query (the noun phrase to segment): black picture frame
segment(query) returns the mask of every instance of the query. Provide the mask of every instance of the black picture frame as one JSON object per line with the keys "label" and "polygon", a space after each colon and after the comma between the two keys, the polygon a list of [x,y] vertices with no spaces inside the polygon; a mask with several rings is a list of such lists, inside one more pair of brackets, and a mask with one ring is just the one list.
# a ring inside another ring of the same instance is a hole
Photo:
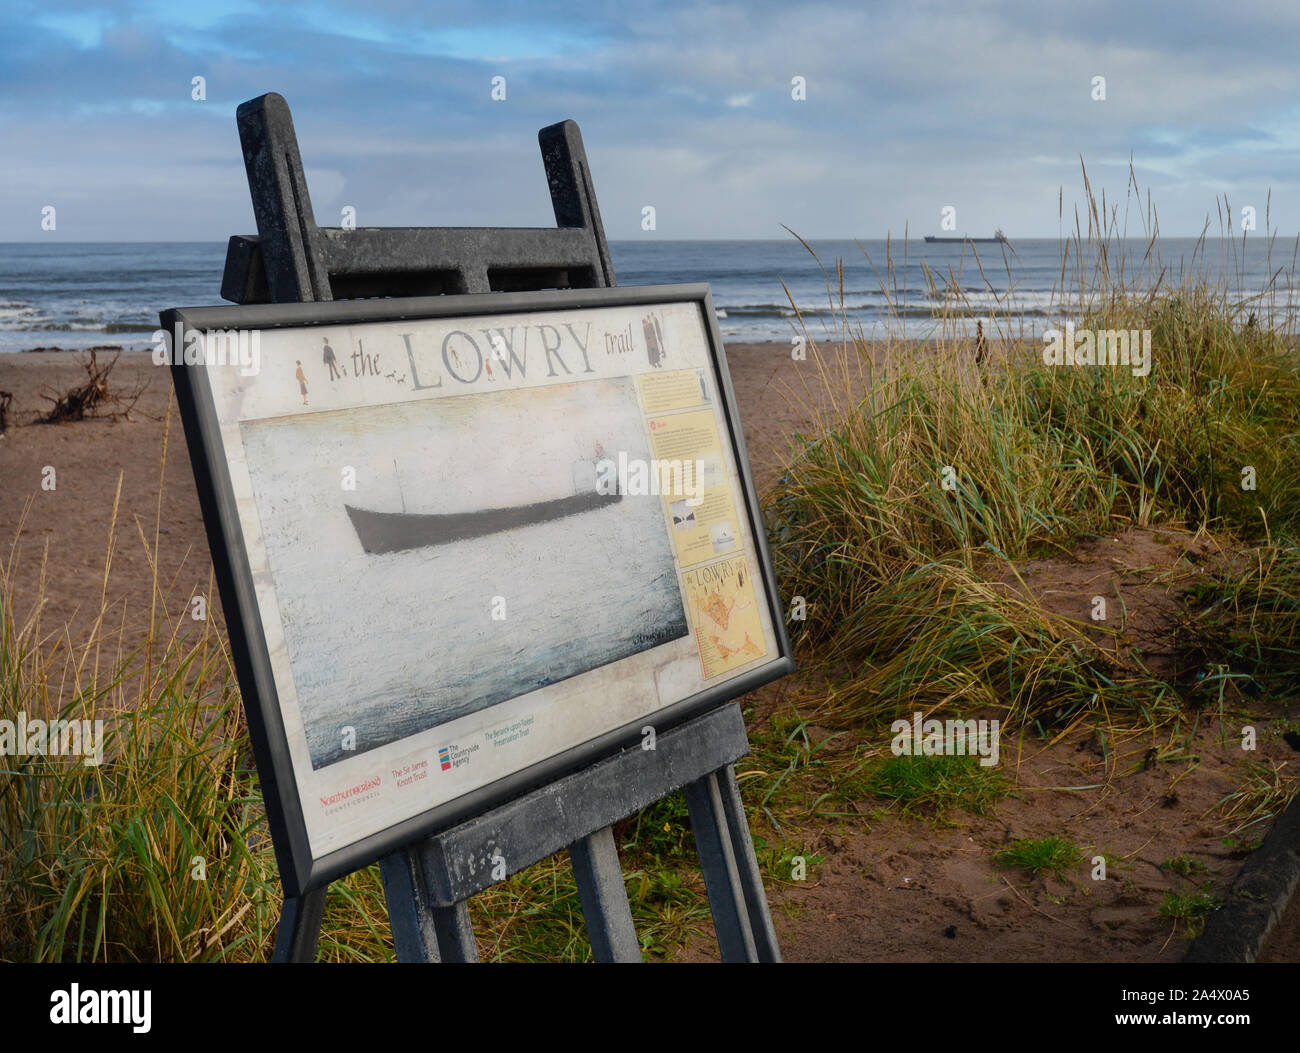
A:
{"label": "black picture frame", "polygon": [[[642,720],[617,728],[320,857],[312,856],[264,631],[206,370],[172,361],[171,372],[196,483],[282,884],[287,895],[296,896],[376,861],[398,849],[470,819],[506,801],[641,742]],[[258,330],[615,307],[692,303],[700,313],[722,412],[735,461],[777,649],[772,660],[653,713],[656,730],[666,730],[785,675],[795,668],[779,587],[775,577],[723,345],[708,284],[690,284],[237,306],[178,308],[160,313],[163,330]]]}

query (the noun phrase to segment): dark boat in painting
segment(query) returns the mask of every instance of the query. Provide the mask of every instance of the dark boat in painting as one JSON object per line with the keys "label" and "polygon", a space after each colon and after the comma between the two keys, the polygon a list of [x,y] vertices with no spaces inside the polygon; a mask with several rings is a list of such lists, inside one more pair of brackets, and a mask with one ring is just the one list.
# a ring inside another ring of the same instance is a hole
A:
{"label": "dark boat in painting", "polygon": [[621,500],[621,493],[604,494],[591,491],[562,498],[509,507],[445,514],[424,514],[401,512],[378,512],[344,505],[365,551],[370,554],[383,554],[477,538],[508,530],[542,523],[595,510]]}

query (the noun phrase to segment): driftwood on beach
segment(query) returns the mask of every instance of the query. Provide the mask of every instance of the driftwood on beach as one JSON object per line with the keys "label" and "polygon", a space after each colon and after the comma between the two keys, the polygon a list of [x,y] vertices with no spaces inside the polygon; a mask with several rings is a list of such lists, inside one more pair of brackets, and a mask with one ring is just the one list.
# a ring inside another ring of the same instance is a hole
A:
{"label": "driftwood on beach", "polygon": [[89,362],[84,364],[88,377],[85,383],[68,391],[60,397],[44,394],[40,396],[54,404],[50,410],[36,418],[36,423],[57,423],[84,419],[88,416],[103,416],[113,420],[119,416],[130,421],[130,412],[145,389],[145,382],[126,395],[118,395],[110,390],[109,377],[120,355],[120,351],[105,365],[98,364],[96,352],[92,348]]}

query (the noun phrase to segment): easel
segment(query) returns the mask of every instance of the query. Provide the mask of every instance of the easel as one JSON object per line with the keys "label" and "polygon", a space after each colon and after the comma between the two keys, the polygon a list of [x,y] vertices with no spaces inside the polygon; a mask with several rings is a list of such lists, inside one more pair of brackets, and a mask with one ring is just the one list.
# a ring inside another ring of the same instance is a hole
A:
{"label": "easel", "polygon": [[[655,750],[628,749],[383,859],[380,863],[399,961],[477,961],[477,951],[466,900],[496,882],[492,872],[513,874],[568,847],[594,955],[597,961],[641,961],[611,825],[678,789],[684,789],[723,961],[780,961],[780,956],[732,764],[750,749],[738,706],[735,702],[657,736]],[[570,120],[540,130],[539,137],[557,228],[323,228],[316,226],[289,107],[279,94],[268,94],[240,105],[237,117],[259,237],[235,236],[229,242],[221,295],[236,303],[327,301],[344,298],[614,286],[615,279],[578,126]],[[277,961],[314,961],[327,890],[321,887],[285,899],[274,956]]]}

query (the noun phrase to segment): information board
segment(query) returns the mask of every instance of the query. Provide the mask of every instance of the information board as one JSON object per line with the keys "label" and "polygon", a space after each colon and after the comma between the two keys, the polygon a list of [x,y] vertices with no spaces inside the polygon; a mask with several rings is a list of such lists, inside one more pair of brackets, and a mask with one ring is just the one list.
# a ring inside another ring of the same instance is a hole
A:
{"label": "information board", "polygon": [[175,310],[165,313],[158,357],[171,363],[286,886],[307,888],[605,754],[627,747],[652,749],[657,732],[789,671],[793,666],[707,285]]}

